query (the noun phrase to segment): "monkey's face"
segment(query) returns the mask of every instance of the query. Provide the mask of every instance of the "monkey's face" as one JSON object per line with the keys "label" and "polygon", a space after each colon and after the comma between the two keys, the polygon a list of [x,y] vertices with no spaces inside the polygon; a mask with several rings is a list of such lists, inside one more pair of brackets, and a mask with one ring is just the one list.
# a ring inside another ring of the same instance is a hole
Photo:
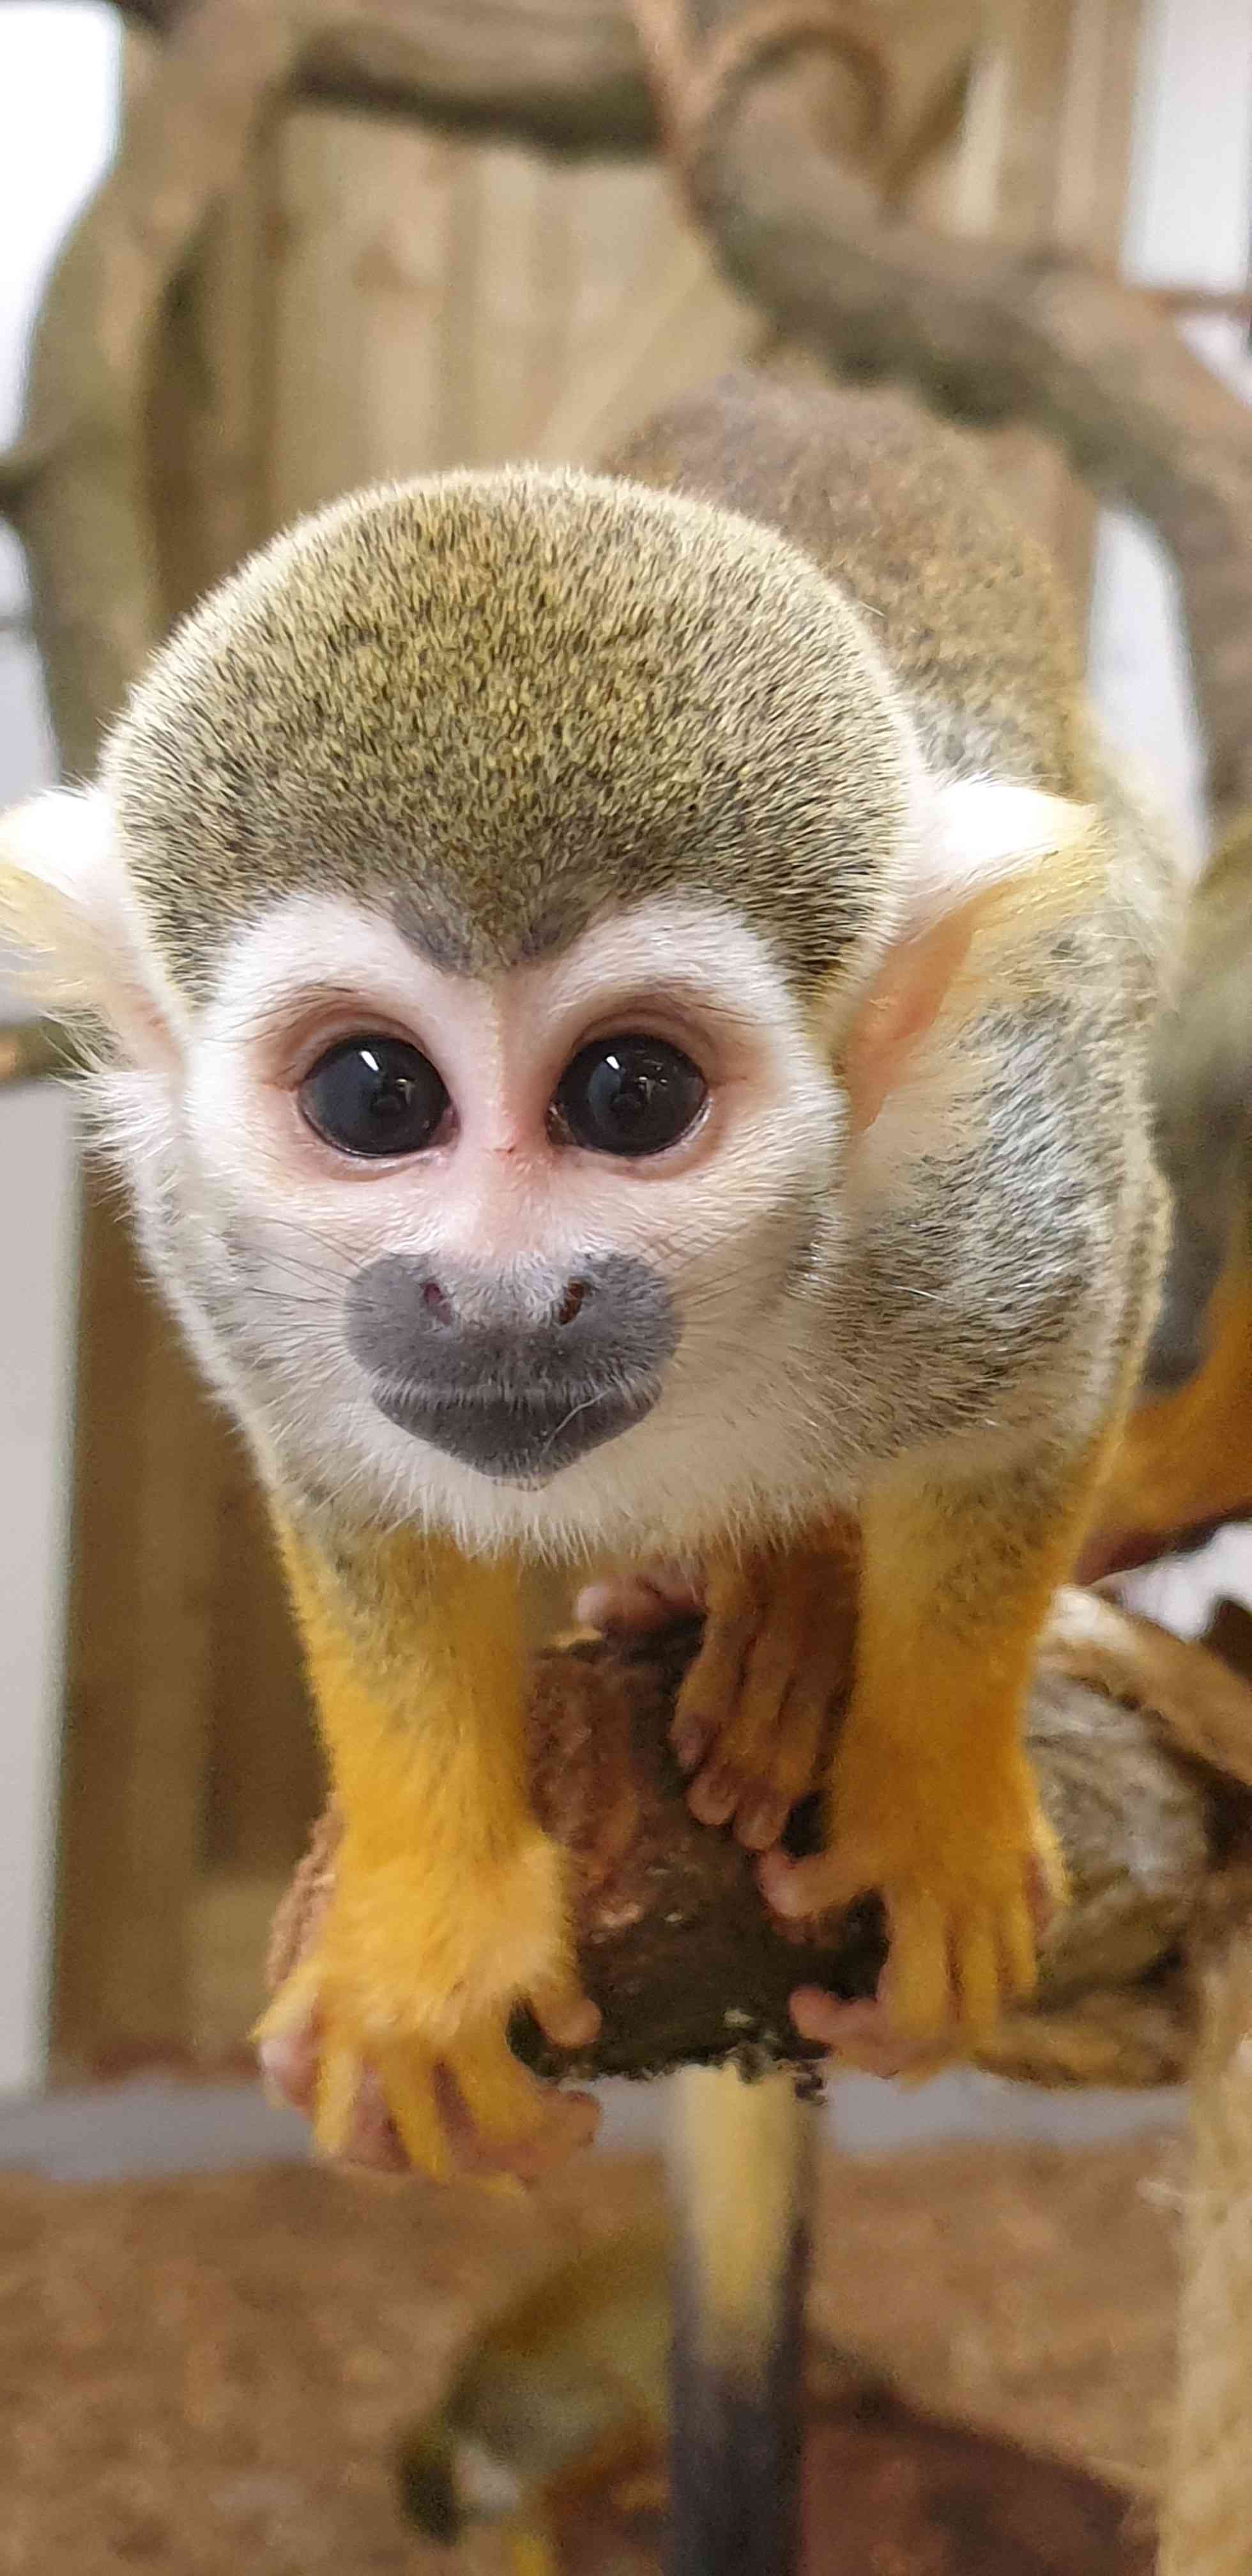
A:
{"label": "monkey's face", "polygon": [[282,902],[227,950],[215,994],[187,1038],[180,1107],[163,1154],[176,1160],[164,1194],[179,1275],[278,1448],[319,1488],[353,1491],[384,1514],[436,1514],[479,1543],[510,1535],[560,1548],[626,1529],[689,1530],[716,1511],[748,1512],[776,1477],[792,1490],[803,1437],[806,1266],[832,1200],[845,1122],[839,1086],[759,939],[728,914],[675,895],[605,916],[559,955],[477,978],[440,970],[386,910],[312,893]]}
{"label": "monkey's face", "polygon": [[849,603],[781,539],[708,505],[593,478],[525,473],[451,478],[354,497],[278,541],[206,602],[160,653],[107,746],[96,791],[38,799],[5,826],[0,883],[21,935],[56,958],[55,992],[96,1010],[131,1067],[112,1081],[113,1118],[152,1260],[210,1369],[271,1460],[277,1479],[373,1516],[434,1515],[476,1544],[697,1546],[720,1528],[820,1509],[851,1462],[865,1366],[838,1368],[841,1249],[856,1223],[847,1141],[872,1127],[936,1018],[986,900],[1084,822],[1028,788],[926,778],[911,724]]}

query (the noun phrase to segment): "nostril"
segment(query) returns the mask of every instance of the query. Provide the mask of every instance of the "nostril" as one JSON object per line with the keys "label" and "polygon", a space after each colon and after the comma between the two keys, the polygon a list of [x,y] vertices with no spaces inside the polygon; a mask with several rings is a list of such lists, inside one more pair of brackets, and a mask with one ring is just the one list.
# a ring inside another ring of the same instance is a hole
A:
{"label": "nostril", "polygon": [[437,1281],[428,1278],[423,1284],[420,1292],[422,1304],[437,1321],[447,1324],[454,1320],[451,1303],[446,1293]]}
{"label": "nostril", "polygon": [[589,1292],[587,1281],[575,1280],[570,1283],[557,1315],[558,1326],[569,1326],[579,1313]]}

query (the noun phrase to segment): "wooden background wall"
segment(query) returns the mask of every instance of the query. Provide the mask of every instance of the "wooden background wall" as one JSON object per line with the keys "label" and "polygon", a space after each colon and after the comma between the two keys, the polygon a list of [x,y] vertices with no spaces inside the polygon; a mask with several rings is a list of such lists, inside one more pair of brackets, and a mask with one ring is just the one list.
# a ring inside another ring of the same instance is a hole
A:
{"label": "wooden background wall", "polygon": [[[151,462],[170,615],[276,526],[368,478],[512,458],[587,461],[658,402],[759,345],[758,322],[718,284],[656,167],[635,164],[555,165],[509,145],[454,139],[386,119],[302,109],[280,120],[171,310],[151,396]],[[318,1802],[318,1762],[267,1538],[241,1445],[208,1405],[134,1265],[115,1199],[90,1186],[84,1221],[74,1556],[54,1998],[54,2061],[60,2071],[189,2054],[211,2063],[235,2048],[257,2006],[267,1918]],[[972,78],[960,129],[915,182],[914,203],[928,221],[1115,261],[1121,232],[1141,0],[1004,0]],[[993,441],[996,466],[1085,589],[1093,530],[1090,508],[1039,440],[1012,432]]]}

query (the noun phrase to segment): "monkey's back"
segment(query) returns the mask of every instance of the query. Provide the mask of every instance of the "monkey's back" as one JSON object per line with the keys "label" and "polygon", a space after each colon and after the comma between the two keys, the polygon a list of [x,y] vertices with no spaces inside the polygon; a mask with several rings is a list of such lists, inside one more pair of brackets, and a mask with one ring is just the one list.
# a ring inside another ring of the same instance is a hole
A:
{"label": "monkey's back", "polygon": [[1081,654],[1074,616],[1046,557],[992,488],[972,446],[895,390],[828,389],[743,369],[674,404],[607,460],[607,470],[651,486],[705,497],[777,530],[843,586],[865,613],[873,641],[909,698],[928,758],[959,775],[992,770],[1064,795],[1086,790]]}

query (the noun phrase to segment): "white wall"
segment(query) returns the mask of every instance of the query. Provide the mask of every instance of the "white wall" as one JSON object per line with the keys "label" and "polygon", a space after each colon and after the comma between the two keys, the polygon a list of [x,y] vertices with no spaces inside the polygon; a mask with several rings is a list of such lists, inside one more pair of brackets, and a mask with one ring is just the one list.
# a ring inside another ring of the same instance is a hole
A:
{"label": "white wall", "polygon": [[[75,1250],[75,1164],[68,1106],[63,1097],[42,1092],[0,1098],[0,1902],[0,2090],[30,2085],[44,2065],[52,1843],[66,1553]],[[39,287],[58,237],[110,151],[115,117],[118,39],[112,15],[100,7],[32,5],[15,0],[0,10],[0,446],[11,438],[18,417],[22,352]],[[20,553],[10,534],[0,529],[0,807],[52,776],[53,755],[33,651],[7,624],[26,604]],[[0,1009],[13,1006],[0,977]]]}

